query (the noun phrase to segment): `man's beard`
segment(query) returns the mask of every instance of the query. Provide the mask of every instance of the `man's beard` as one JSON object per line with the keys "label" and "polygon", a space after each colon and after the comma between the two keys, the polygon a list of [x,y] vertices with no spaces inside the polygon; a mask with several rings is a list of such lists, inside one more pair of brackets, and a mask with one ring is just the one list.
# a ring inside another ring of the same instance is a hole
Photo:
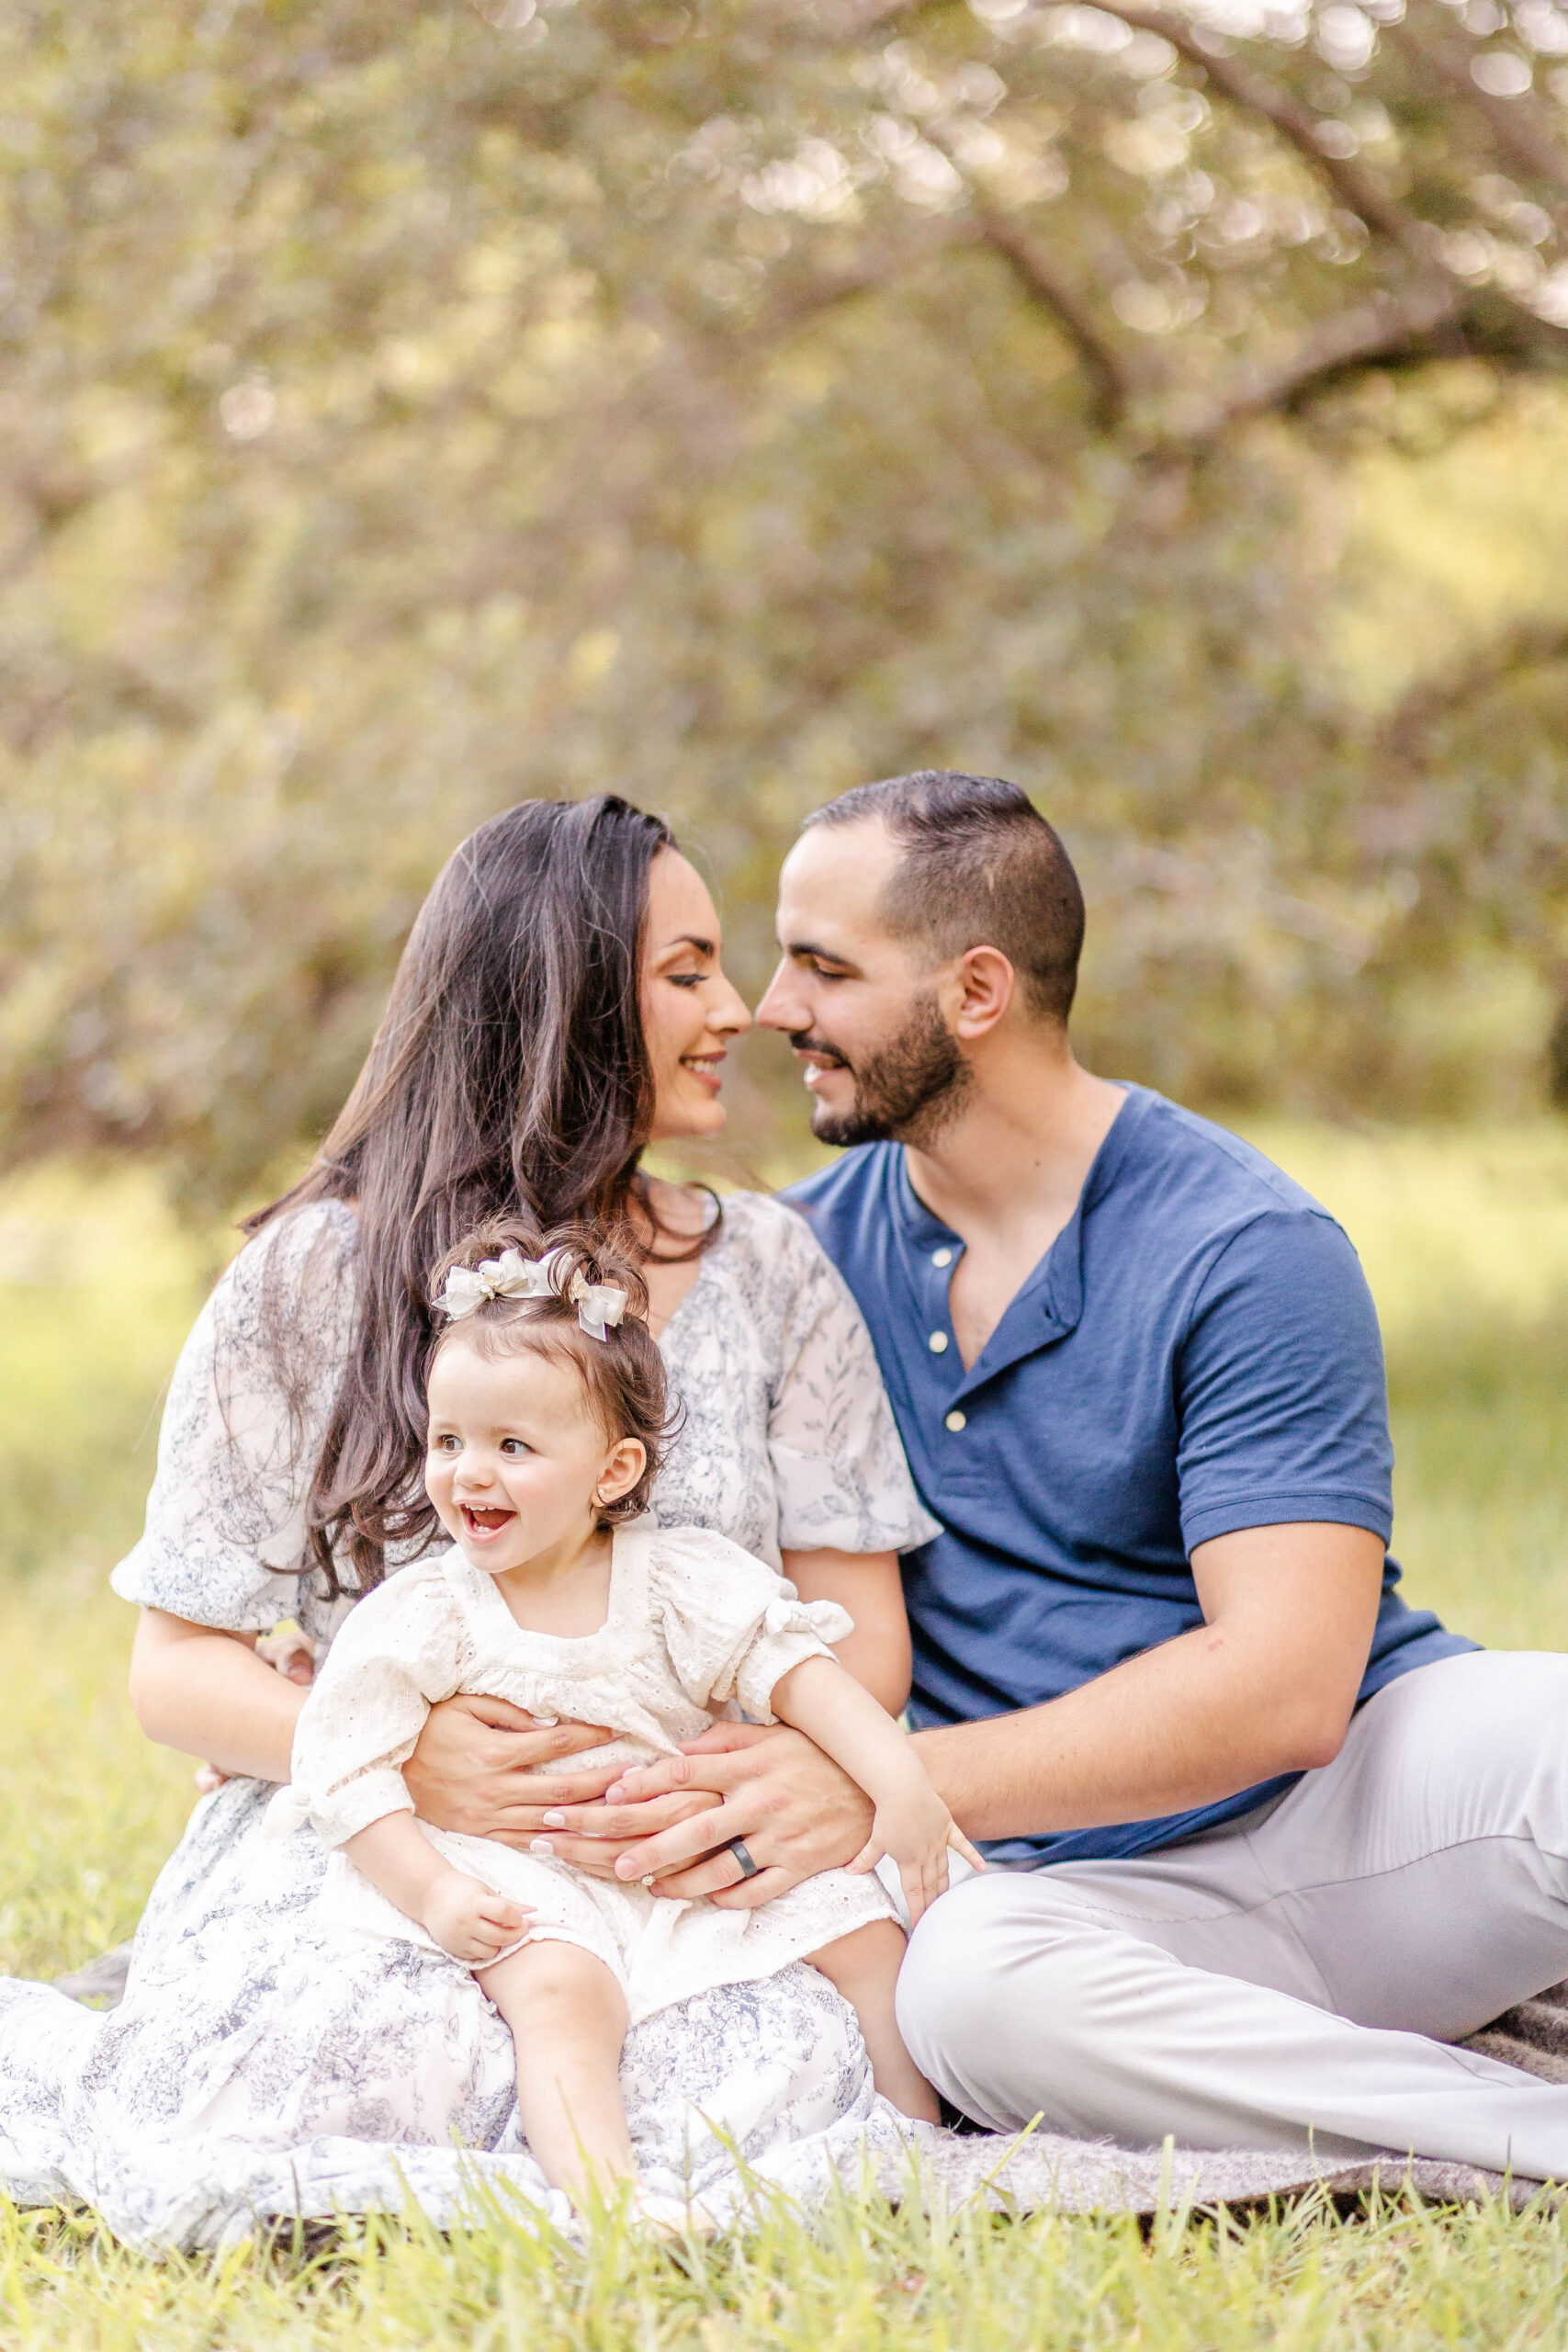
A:
{"label": "man's beard", "polygon": [[[917,997],[905,1028],[856,1067],[824,1043],[821,1059],[829,1066],[850,1069],[857,1091],[850,1109],[836,1114],[819,1102],[814,1106],[810,1127],[817,1139],[843,1149],[889,1138],[922,1148],[957,1114],[969,1088],[971,1072],[940,1012],[933,993]],[[806,1034],[791,1038],[795,1050],[809,1049],[814,1041]]]}

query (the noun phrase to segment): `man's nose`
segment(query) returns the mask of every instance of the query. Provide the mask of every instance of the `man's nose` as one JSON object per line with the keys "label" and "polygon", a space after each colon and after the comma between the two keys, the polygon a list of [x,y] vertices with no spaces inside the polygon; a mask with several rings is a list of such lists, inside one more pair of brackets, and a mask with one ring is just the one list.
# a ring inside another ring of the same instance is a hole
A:
{"label": "man's nose", "polygon": [[786,959],[781,961],[757,1008],[755,1018],[759,1025],[788,1035],[810,1029],[811,1022],[810,1011],[802,1001],[793,967]]}

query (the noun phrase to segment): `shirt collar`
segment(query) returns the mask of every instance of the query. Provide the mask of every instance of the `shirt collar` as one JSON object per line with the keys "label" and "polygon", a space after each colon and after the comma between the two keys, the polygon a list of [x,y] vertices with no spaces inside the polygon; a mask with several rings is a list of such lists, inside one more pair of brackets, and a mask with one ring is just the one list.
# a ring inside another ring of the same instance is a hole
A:
{"label": "shirt collar", "polygon": [[[1091,1163],[1071,1217],[1015,1295],[974,1366],[960,1375],[953,1400],[966,1396],[1013,1364],[1069,1334],[1080,1320],[1084,1306],[1082,1246],[1085,1221],[1108,1193],[1136,1131],[1155,1097],[1145,1089],[1128,1082],[1124,1098]],[[941,1329],[949,1329],[946,1295],[953,1265],[936,1266],[935,1252],[948,1249],[954,1262],[964,1249],[961,1238],[921,1202],[909,1181],[905,1148],[897,1146],[895,1193],[907,1269],[919,1306],[942,1314]]]}

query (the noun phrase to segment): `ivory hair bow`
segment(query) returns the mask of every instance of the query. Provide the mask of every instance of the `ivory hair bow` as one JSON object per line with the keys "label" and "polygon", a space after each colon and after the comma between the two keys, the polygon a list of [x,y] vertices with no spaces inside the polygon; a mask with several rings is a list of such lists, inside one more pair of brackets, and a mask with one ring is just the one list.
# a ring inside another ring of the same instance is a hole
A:
{"label": "ivory hair bow", "polygon": [[609,1327],[620,1324],[626,1303],[626,1292],[616,1285],[589,1283],[581,1268],[574,1272],[563,1293],[556,1278],[556,1267],[564,1253],[556,1250],[538,1261],[527,1261],[514,1247],[504,1250],[499,1259],[482,1261],[477,1268],[454,1268],[448,1274],[438,1306],[450,1319],[460,1319],[497,1297],[524,1298],[564,1295],[578,1309],[579,1325],[586,1334],[604,1342]]}

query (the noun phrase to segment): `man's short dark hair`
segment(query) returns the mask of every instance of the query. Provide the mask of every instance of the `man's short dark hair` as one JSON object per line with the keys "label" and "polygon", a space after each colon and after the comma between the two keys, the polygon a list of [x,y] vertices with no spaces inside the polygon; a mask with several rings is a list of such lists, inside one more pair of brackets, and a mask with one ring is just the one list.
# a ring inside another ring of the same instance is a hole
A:
{"label": "man's short dark hair", "polygon": [[885,894],[880,914],[895,937],[926,941],[938,963],[983,944],[1001,951],[1020,975],[1029,1008],[1038,1016],[1066,1023],[1073,1001],[1085,928],[1084,900],[1076,872],[1058,835],[1016,784],[950,771],[920,771],[851,788],[807,817],[805,827],[837,827],[873,819],[882,822],[904,852]]}

